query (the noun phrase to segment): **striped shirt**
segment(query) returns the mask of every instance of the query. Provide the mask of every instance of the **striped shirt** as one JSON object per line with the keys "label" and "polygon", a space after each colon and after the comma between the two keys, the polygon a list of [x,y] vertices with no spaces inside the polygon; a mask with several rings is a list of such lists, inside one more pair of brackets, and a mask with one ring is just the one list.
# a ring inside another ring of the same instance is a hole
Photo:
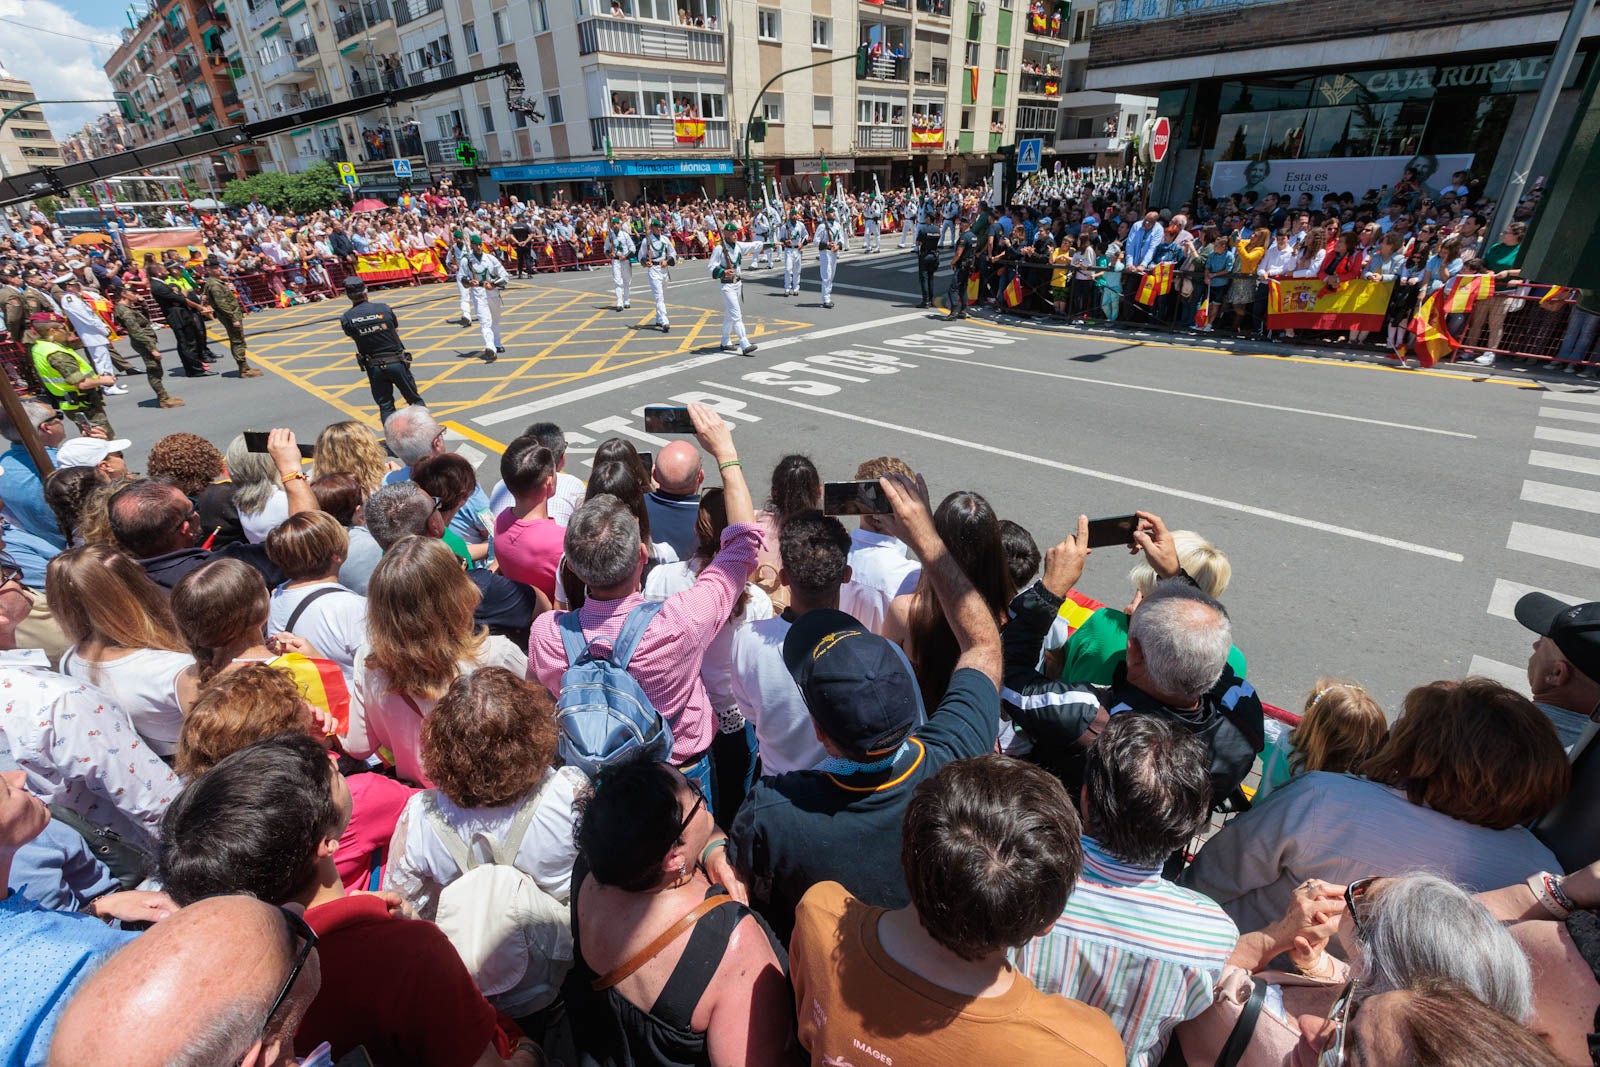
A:
{"label": "striped shirt", "polygon": [[1050,930],[1013,953],[1015,965],[1043,992],[1063,995],[1105,1010],[1124,1038],[1130,1067],[1160,1062],[1173,1028],[1211,1006],[1214,987],[1239,935],[1236,926],[1212,900],[1161,878],[1159,869],[1133,866],[1112,858],[1094,838],[1084,835],[1084,869],[1062,915]]}

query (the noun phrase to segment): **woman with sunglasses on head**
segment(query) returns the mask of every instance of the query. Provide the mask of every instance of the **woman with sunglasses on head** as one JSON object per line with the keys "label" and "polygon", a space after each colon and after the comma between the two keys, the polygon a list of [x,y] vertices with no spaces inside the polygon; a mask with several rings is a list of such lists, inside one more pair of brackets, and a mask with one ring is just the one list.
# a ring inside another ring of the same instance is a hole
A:
{"label": "woman with sunglasses on head", "polygon": [[725,883],[725,835],[719,830],[696,784],[669,765],[641,760],[603,769],[580,804],[577,865],[572,876],[573,963],[563,991],[582,1063],[611,1067],[645,1062],[673,1067],[763,1067],[790,1062],[794,1043],[793,997],[786,976],[786,954],[763,920],[728,894],[743,890]]}

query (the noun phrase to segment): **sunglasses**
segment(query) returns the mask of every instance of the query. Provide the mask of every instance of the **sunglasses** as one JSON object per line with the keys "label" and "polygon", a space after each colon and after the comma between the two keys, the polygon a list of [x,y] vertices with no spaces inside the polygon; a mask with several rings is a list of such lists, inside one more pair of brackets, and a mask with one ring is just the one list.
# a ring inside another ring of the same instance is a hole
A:
{"label": "sunglasses", "polygon": [[696,799],[689,811],[680,823],[675,838],[681,838],[701,808],[706,804],[707,800],[701,783],[697,779],[685,777],[685,781],[691,792],[695,795]]}
{"label": "sunglasses", "polygon": [[291,935],[299,946],[292,969],[263,1020],[260,1032],[266,1032],[272,1020],[284,1003],[310,955],[318,942],[318,935],[306,922],[300,913],[280,906],[279,910],[284,916]]}
{"label": "sunglasses", "polygon": [[1318,1056],[1317,1067],[1345,1067],[1348,1061],[1348,1036],[1351,1022],[1359,1005],[1355,1003],[1353,984],[1347,986],[1328,1017],[1335,1028],[1331,1038]]}

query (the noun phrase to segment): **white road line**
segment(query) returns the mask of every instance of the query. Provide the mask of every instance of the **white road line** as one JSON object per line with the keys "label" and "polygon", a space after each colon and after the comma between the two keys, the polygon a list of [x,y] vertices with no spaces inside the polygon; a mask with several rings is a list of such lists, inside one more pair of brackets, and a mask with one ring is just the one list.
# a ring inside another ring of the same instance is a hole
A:
{"label": "white road line", "polygon": [[1496,578],[1487,610],[1489,615],[1515,620],[1514,609],[1516,602],[1528,593],[1539,592],[1570,605],[1583,602],[1585,598]]}
{"label": "white road line", "polygon": [[1587,512],[1593,514],[1600,514],[1600,492],[1584,489],[1535,481],[1524,481],[1521,494],[1522,501],[1545,504]]}
{"label": "white road line", "polygon": [[1589,567],[1600,567],[1600,537],[1589,536],[1526,523],[1514,522],[1506,544],[1507,550],[1514,550]]}
{"label": "white road line", "polygon": [[1527,463],[1533,466],[1585,474],[1600,475],[1600,460],[1538,450],[1532,450]]}
{"label": "white road line", "polygon": [[1286,413],[1306,415],[1468,439],[1476,439],[1476,435],[1468,433],[1329,412],[1161,388],[1085,377],[931,354],[919,350],[916,355],[921,358],[1062,380],[1091,385],[1112,387],[1277,411]]}
{"label": "white road line", "polygon": [[702,381],[707,387],[902,433],[1007,458],[1031,463],[1091,478],[1235,511],[1458,563],[1465,558],[1459,553],[1233,501],[1049,459],[951,436],[757,392],[727,384]]}
{"label": "white road line", "polygon": [[1469,663],[1466,674],[1472,676],[1483,676],[1498,682],[1526,696],[1532,697],[1525,667],[1518,667],[1481,656],[1474,655]]}
{"label": "white road line", "polygon": [[[673,363],[645,369],[628,375],[604,380],[564,392],[536,398],[521,404],[472,417],[477,425],[490,426],[521,418],[527,415],[672,375],[738,357],[738,353],[721,351],[696,356]],[[925,311],[912,313],[759,341],[761,351],[838,336],[925,318]]]}
{"label": "white road line", "polygon": [[1566,429],[1538,426],[1535,430],[1535,438],[1538,440],[1592,447],[1600,447],[1600,433],[1590,433]]}
{"label": "white road line", "polygon": [[1595,412],[1549,407],[1541,407],[1538,412],[1539,418],[1550,418],[1595,424],[1600,424],[1600,412]]}

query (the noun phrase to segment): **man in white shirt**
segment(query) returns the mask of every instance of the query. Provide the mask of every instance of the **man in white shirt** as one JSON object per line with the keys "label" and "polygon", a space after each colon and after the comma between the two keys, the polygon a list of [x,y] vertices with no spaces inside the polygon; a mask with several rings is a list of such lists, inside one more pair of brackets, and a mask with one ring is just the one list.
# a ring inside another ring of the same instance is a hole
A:
{"label": "man in white shirt", "polygon": [[[813,512],[794,516],[785,523],[779,547],[782,567],[779,577],[790,593],[790,607],[780,616],[735,627],[730,654],[732,695],[741,711],[754,726],[765,776],[811,769],[827,757],[802,694],[783,658],[784,642],[793,621],[816,609],[843,610],[855,616],[867,630],[875,628],[849,608],[864,601],[872,605],[874,597],[852,586],[848,534],[839,520]],[[926,718],[919,707],[917,726]]]}
{"label": "man in white shirt", "polygon": [[0,711],[0,769],[20,769],[26,773],[28,790],[48,803],[65,805],[95,825],[108,828],[152,852],[159,842],[161,818],[182,784],[138,735],[127,713],[102,691],[51,670],[42,650],[16,648],[16,629],[32,611],[33,595],[21,585],[21,571],[6,558],[0,558]]}

